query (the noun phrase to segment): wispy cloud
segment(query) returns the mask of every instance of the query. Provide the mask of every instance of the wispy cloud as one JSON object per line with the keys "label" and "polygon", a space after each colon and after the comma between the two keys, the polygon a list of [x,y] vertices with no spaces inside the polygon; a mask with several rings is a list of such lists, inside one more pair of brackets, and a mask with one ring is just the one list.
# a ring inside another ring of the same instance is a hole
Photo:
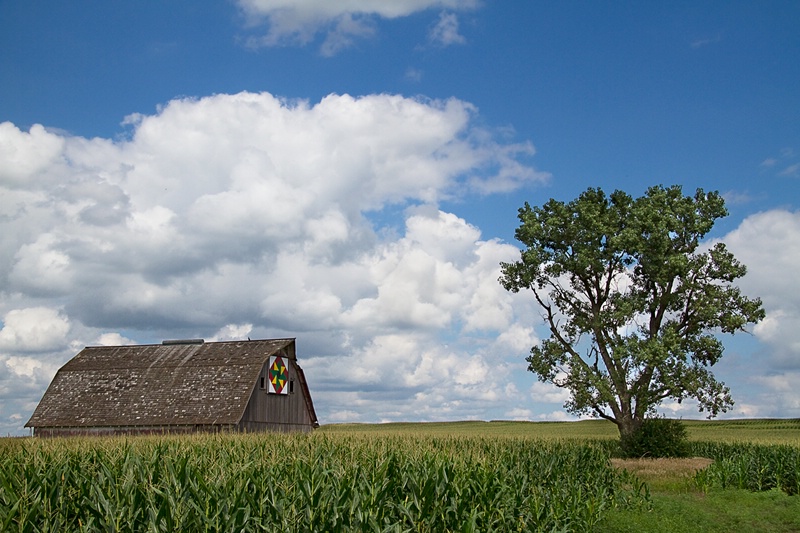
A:
{"label": "wispy cloud", "polygon": [[[478,8],[481,0],[353,0],[346,2],[336,2],[329,0],[237,0],[238,5],[247,18],[250,28],[267,27],[266,34],[249,38],[248,43],[252,47],[286,45],[305,45],[313,41],[318,34],[325,34],[320,50],[323,55],[332,55],[352,45],[356,39],[375,34],[375,19],[396,19],[431,9],[465,10]],[[457,19],[441,18],[436,28],[442,25],[439,38],[449,40],[446,44],[454,44],[461,37],[457,31]]]}
{"label": "wispy cloud", "polygon": [[430,42],[438,44],[443,46],[447,46],[466,43],[466,38],[459,33],[459,23],[457,15],[453,13],[442,12],[437,22],[430,32],[429,37]]}
{"label": "wispy cloud", "polygon": [[721,32],[711,37],[705,37],[696,39],[691,42],[690,46],[695,49],[701,48],[716,43],[721,42],[722,38]]}
{"label": "wispy cloud", "polygon": [[781,168],[781,170],[775,174],[781,177],[800,177],[800,163],[795,163],[792,161],[796,160],[796,151],[790,147],[785,147],[779,150],[780,155],[777,157],[768,157],[759,165],[763,170]]}
{"label": "wispy cloud", "polygon": [[752,197],[749,193],[737,191],[727,191],[722,195],[726,203],[730,205],[741,205],[746,204],[752,201]]}
{"label": "wispy cloud", "polygon": [[778,173],[779,176],[786,177],[800,177],[800,163],[796,163],[785,168],[785,169]]}
{"label": "wispy cloud", "polygon": [[342,50],[348,48],[353,45],[356,40],[373,36],[376,31],[375,25],[372,20],[364,17],[357,18],[350,14],[345,14],[338,19],[333,27],[327,34],[320,48],[320,53],[326,57],[332,57]]}
{"label": "wispy cloud", "polygon": [[416,68],[410,67],[406,69],[405,76],[406,80],[414,82],[418,82],[422,80],[423,76],[423,71]]}

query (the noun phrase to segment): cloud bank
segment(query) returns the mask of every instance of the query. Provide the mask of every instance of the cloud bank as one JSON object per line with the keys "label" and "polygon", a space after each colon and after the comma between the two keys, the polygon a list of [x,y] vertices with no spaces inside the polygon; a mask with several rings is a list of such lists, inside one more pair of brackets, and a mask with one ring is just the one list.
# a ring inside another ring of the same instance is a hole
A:
{"label": "cloud bank", "polygon": [[10,123],[0,124],[0,279],[2,283],[0,346],[0,419],[7,431],[15,431],[25,422],[58,366],[87,344],[149,342],[182,336],[216,339],[295,336],[323,422],[350,419],[354,408],[369,420],[470,418],[495,408],[498,417],[511,408],[508,377],[536,337],[531,326],[532,309],[523,296],[506,294],[498,284],[499,264],[518,255],[517,247],[482,237],[479,228],[438,207],[442,200],[514,190],[547,179],[527,162],[534,151],[530,144],[501,141],[476,125],[477,109],[460,100],[421,100],[392,95],[331,95],[316,103],[282,99],[267,93],[244,93],[170,101],[155,114],[126,117],[126,134],[116,139],[74,137],[36,125],[25,131]]}

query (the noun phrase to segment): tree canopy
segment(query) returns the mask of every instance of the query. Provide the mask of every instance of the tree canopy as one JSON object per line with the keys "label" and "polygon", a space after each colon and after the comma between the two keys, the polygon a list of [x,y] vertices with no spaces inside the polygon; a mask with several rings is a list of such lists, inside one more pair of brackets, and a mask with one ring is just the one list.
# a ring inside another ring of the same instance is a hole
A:
{"label": "tree canopy", "polygon": [[528,358],[529,368],[539,379],[569,390],[572,395],[564,407],[573,414],[589,414],[616,422],[622,437],[632,434],[662,401],[693,398],[711,418],[733,406],[729,388],[709,371],[722,357],[723,346],[718,333],[736,333],[765,317],[760,299],[745,297],[733,282],[746,274],[746,269],[721,242],[701,247],[701,242],[718,219],[728,214],[721,195],[700,189],[692,196],[685,196],[680,186],[654,186],[638,199],[618,190],[607,196],[600,188],[589,188],[569,204],[552,199],[540,207],[520,207],[516,237],[525,247],[518,262],[502,264],[501,284],[512,293],[530,288],[541,308],[551,336],[532,348]]}

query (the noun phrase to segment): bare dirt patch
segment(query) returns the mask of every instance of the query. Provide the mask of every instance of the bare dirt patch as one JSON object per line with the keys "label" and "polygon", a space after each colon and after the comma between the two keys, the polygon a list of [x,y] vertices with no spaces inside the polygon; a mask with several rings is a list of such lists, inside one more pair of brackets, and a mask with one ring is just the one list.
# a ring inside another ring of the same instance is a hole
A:
{"label": "bare dirt patch", "polygon": [[636,459],[611,459],[612,466],[618,469],[626,470],[638,476],[643,479],[686,478],[693,476],[695,473],[706,468],[713,462],[711,459],[698,457],[692,458],[664,458],[650,459],[646,458]]}

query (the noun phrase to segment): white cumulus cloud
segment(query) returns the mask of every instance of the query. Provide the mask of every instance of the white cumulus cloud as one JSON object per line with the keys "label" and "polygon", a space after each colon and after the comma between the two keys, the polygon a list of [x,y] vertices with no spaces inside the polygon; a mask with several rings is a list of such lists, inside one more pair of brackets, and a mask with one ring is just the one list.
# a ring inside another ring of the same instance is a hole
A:
{"label": "white cumulus cloud", "polygon": [[747,217],[738,228],[722,238],[734,255],[748,267],[748,273],[739,284],[748,296],[762,298],[767,317],[753,328],[754,335],[772,348],[768,366],[800,370],[800,282],[795,274],[800,258],[800,213],[783,210],[772,210]]}
{"label": "white cumulus cloud", "polygon": [[720,239],[738,259],[747,266],[748,272],[737,284],[748,297],[761,297],[767,317],[752,328],[753,338],[763,344],[747,356],[737,350],[739,340],[726,339],[726,359],[721,365],[728,372],[719,376],[730,385],[736,402],[730,417],[772,417],[800,415],[800,394],[796,386],[792,386],[800,372],[800,282],[795,274],[800,257],[800,213],[781,209],[776,209],[750,215],[735,229]]}
{"label": "white cumulus cloud", "polygon": [[112,139],[84,139],[34,126],[27,131],[4,122],[0,169],[16,164],[15,174],[0,182],[0,278],[1,354],[9,371],[0,382],[28,384],[6,388],[0,420],[19,419],[37,401],[56,367],[86,345],[158,342],[163,338],[204,337],[209,340],[296,336],[322,419],[340,420],[357,407],[369,420],[473,418],[490,409],[507,410],[504,401],[512,374],[508,359],[517,359],[524,340],[536,338],[516,323],[528,316],[514,307],[521,297],[506,293],[497,282],[500,261],[512,261],[518,253],[516,246],[482,238],[480,229],[439,207],[442,201],[532,185],[547,178],[524,161],[533,151],[528,143],[516,144],[477,126],[477,109],[464,101],[415,99],[394,95],[331,95],[316,103],[279,98],[267,93],[243,93],[170,101],[152,115],[135,114],[124,120],[130,134]]}
{"label": "white cumulus cloud", "polygon": [[34,352],[46,352],[60,347],[66,342],[70,327],[70,321],[60,310],[46,307],[31,307],[33,308],[15,309],[7,312],[3,318],[3,326],[0,330],[0,350],[19,353]]}

